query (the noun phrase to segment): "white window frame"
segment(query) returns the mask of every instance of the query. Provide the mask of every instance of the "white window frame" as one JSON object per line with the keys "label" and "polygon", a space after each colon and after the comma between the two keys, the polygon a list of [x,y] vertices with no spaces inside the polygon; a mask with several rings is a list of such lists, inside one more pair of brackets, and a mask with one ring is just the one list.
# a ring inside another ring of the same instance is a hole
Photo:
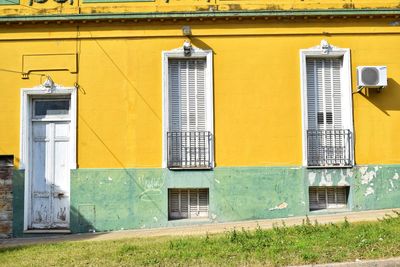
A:
{"label": "white window frame", "polygon": [[307,137],[308,121],[307,98],[307,79],[306,58],[342,58],[343,62],[343,66],[341,70],[342,105],[344,112],[349,115],[342,118],[343,128],[351,130],[352,137],[351,148],[350,146],[351,165],[354,165],[354,137],[352,91],[351,68],[351,56],[349,48],[341,48],[330,45],[326,40],[322,40],[320,45],[307,49],[301,49],[300,52],[301,92],[302,114],[302,144],[303,166],[307,167]]}
{"label": "white window frame", "polygon": [[[32,115],[33,103],[32,99],[37,98],[55,98],[70,97],[70,123],[71,127],[70,146],[70,169],[72,170],[77,168],[76,157],[76,138],[77,134],[76,130],[77,120],[77,89],[74,87],[64,87],[56,85],[50,90],[43,86],[39,86],[32,88],[22,88],[21,91],[20,120],[20,162],[19,169],[24,171],[24,184],[25,188],[24,207],[24,231],[28,230],[28,221],[30,214],[30,202],[31,200],[29,196],[30,188],[30,181],[29,177],[30,170],[29,168],[30,164],[29,160],[30,158],[29,154],[31,153],[29,147],[32,129]],[[63,115],[61,119],[65,119],[65,115]],[[53,119],[57,119],[55,115]]]}
{"label": "white window frame", "polygon": [[205,75],[206,79],[206,86],[205,90],[207,107],[206,110],[206,117],[207,119],[206,124],[207,130],[211,132],[212,136],[211,156],[210,157],[212,167],[214,167],[214,129],[213,96],[213,54],[212,50],[204,50],[194,47],[192,47],[190,56],[184,56],[184,47],[182,47],[172,50],[162,52],[162,98],[163,100],[162,105],[163,113],[162,136],[162,168],[167,168],[167,157],[168,153],[167,142],[167,133],[169,130],[169,112],[168,105],[169,101],[168,94],[168,85],[169,69],[168,67],[169,59],[206,59]]}

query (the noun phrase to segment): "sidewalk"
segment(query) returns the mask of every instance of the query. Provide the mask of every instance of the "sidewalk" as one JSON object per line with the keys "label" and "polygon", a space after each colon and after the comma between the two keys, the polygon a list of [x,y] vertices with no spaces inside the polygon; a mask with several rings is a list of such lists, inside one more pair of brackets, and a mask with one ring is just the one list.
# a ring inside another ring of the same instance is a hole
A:
{"label": "sidewalk", "polygon": [[[112,240],[128,238],[138,238],[164,236],[178,236],[197,235],[214,234],[236,229],[245,229],[250,230],[255,229],[259,226],[263,229],[269,229],[276,225],[280,225],[284,222],[286,226],[290,226],[302,224],[305,217],[292,217],[290,218],[271,219],[233,222],[196,225],[166,228],[146,229],[128,230],[108,232],[90,233],[46,236],[23,238],[0,239],[0,248],[5,247],[46,243],[51,243],[67,241],[91,241]],[[346,212],[334,214],[322,215],[312,215],[308,217],[312,223],[316,220],[321,224],[343,222],[346,217],[349,222],[374,221],[381,219],[387,214],[393,214],[393,210],[400,211],[400,209],[389,209],[385,210],[376,210],[357,212]]]}

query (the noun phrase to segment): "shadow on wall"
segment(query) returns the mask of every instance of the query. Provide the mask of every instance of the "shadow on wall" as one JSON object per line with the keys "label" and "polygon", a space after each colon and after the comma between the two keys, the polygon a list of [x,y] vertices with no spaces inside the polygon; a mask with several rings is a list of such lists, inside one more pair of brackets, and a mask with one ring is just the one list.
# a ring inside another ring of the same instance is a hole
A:
{"label": "shadow on wall", "polygon": [[[13,193],[14,197],[13,202],[13,209],[14,213],[13,224],[13,237],[32,236],[37,236],[37,234],[24,234],[24,227],[23,229],[24,221],[24,170],[14,169],[13,178]],[[70,208],[70,223],[72,232],[98,232],[94,226],[96,218],[95,210],[93,205],[83,205],[78,207],[78,209],[72,206]],[[86,214],[86,217],[82,215],[82,213]]]}
{"label": "shadow on wall", "polygon": [[[70,210],[70,222],[71,230],[73,233],[77,233],[98,232],[98,229],[95,228],[96,218],[96,212],[95,205],[91,204],[85,204],[83,205],[79,205],[78,208],[75,207],[71,205]],[[86,217],[83,215],[85,213]]]}
{"label": "shadow on wall", "polygon": [[384,113],[388,116],[390,116],[389,111],[396,111],[400,110],[400,84],[393,79],[388,77],[388,86],[379,92],[378,89],[372,88],[366,88],[360,91],[360,95],[364,97],[367,100],[378,108]]}
{"label": "shadow on wall", "polygon": [[191,42],[194,46],[203,50],[211,50],[214,55],[216,55],[215,51],[207,44],[200,39],[193,36],[190,36],[190,40]]}

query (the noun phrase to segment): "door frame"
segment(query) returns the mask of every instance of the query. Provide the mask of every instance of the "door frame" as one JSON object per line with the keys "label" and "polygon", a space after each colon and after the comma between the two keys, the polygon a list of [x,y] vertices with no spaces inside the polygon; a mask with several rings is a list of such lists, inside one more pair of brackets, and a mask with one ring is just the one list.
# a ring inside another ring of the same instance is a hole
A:
{"label": "door frame", "polygon": [[27,232],[30,217],[31,209],[30,207],[31,203],[30,191],[31,183],[31,172],[30,167],[31,149],[29,148],[31,139],[32,129],[31,115],[32,107],[32,98],[38,98],[42,97],[45,98],[70,97],[70,144],[69,151],[71,156],[70,159],[70,171],[77,168],[76,160],[77,117],[77,91],[76,87],[64,87],[55,85],[53,89],[49,91],[48,89],[41,85],[33,88],[22,88],[21,91],[20,120],[20,162],[19,169],[24,171],[24,225],[23,229]]}

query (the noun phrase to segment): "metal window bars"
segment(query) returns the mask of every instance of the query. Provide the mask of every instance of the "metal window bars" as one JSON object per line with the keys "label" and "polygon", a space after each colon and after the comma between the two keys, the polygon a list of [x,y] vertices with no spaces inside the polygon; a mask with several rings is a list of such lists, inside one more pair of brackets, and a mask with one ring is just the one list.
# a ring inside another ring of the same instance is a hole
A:
{"label": "metal window bars", "polygon": [[307,165],[310,167],[347,167],[352,165],[352,134],[350,130],[346,129],[342,129],[338,130],[336,129],[334,130],[307,130]]}
{"label": "metal window bars", "polygon": [[212,154],[213,140],[211,132],[207,131],[190,131],[186,132],[167,132],[167,145],[168,149],[167,162],[167,167],[171,169],[212,169]]}

